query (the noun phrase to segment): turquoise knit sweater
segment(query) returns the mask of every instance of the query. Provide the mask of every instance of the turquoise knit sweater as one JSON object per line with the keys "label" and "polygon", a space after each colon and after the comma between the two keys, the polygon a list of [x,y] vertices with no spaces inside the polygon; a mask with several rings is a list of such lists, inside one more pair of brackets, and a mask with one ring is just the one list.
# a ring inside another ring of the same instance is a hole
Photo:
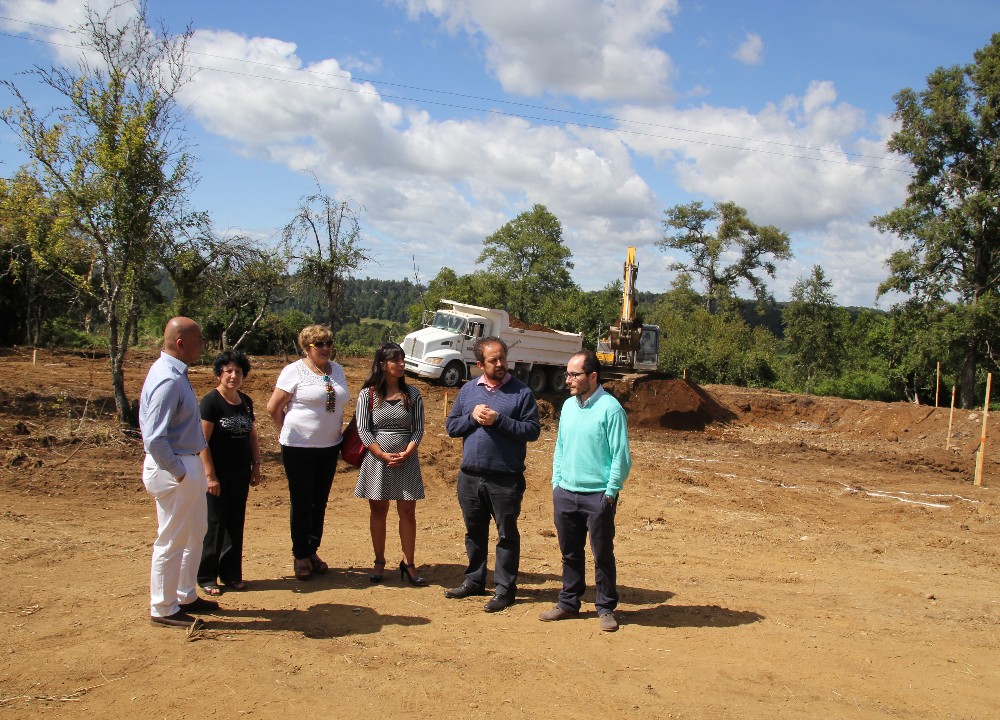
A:
{"label": "turquoise knit sweater", "polygon": [[625,411],[614,397],[599,387],[582,407],[576,397],[570,397],[563,403],[553,460],[552,486],[575,492],[602,492],[616,499],[631,468],[631,458],[627,433],[627,417]]}

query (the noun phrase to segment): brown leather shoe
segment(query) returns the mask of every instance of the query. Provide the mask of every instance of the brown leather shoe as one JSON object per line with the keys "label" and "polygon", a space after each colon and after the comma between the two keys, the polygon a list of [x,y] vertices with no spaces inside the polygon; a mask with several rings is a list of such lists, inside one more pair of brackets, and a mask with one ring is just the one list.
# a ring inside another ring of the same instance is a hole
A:
{"label": "brown leather shoe", "polygon": [[155,625],[187,629],[200,626],[202,621],[182,611],[179,611],[171,615],[162,617],[150,616],[150,622]]}
{"label": "brown leather shoe", "polygon": [[601,631],[606,632],[614,632],[619,629],[619,625],[613,613],[611,612],[607,612],[599,617]]}
{"label": "brown leather shoe", "polygon": [[578,617],[579,613],[567,610],[557,605],[549,610],[540,613],[539,618],[542,622],[556,621],[565,619]]}

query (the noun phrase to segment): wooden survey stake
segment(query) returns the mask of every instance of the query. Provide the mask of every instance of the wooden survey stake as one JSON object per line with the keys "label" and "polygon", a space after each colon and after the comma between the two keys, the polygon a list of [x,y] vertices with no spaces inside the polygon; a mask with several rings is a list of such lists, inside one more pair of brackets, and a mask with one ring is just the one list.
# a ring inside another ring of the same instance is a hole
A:
{"label": "wooden survey stake", "polygon": [[977,487],[982,484],[982,476],[985,459],[985,455],[987,432],[987,426],[991,391],[992,373],[989,373],[987,377],[986,392],[984,407],[983,422],[980,445],[977,454],[976,466],[974,483]]}
{"label": "wooden survey stake", "polygon": [[950,442],[952,435],[953,416],[954,414],[956,394],[956,388],[954,385],[953,388],[951,398],[951,404],[949,418],[948,431],[946,445],[946,450],[950,450]]}

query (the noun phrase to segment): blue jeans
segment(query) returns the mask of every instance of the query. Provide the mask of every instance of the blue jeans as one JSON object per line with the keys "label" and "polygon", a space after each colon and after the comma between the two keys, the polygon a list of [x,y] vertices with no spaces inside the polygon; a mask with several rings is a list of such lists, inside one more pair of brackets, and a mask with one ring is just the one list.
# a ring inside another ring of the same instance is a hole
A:
{"label": "blue jeans", "polygon": [[609,504],[603,492],[589,493],[571,492],[558,486],[553,489],[554,522],[562,555],[562,573],[563,587],[559,595],[558,606],[570,612],[578,612],[580,608],[580,599],[585,590],[585,543],[589,532],[591,549],[594,557],[596,593],[595,604],[599,616],[612,611],[617,607],[619,597],[616,585],[616,562],[614,554],[615,518],[617,504]]}
{"label": "blue jeans", "polygon": [[481,591],[486,587],[488,544],[491,517],[496,524],[498,536],[494,571],[495,595],[512,601],[516,596],[520,554],[520,538],[517,522],[526,485],[523,474],[490,474],[470,473],[460,470],[458,474],[457,493],[466,528],[466,548],[469,562],[465,572],[465,585]]}

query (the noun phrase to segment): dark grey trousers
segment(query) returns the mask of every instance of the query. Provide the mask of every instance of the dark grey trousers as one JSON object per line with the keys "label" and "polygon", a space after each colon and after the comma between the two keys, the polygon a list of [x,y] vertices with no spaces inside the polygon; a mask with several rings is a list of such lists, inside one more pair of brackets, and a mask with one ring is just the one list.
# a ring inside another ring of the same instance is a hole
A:
{"label": "dark grey trousers", "polygon": [[466,528],[465,540],[468,559],[464,584],[481,591],[486,587],[489,532],[491,519],[496,523],[498,538],[495,553],[494,578],[497,596],[513,600],[516,596],[520,554],[520,536],[517,523],[525,490],[524,474],[486,474],[470,473],[460,470],[458,474],[457,493]]}
{"label": "dark grey trousers", "polygon": [[616,505],[608,503],[603,492],[591,493],[572,492],[557,486],[553,491],[554,520],[563,561],[562,570],[563,587],[559,594],[558,605],[567,611],[578,612],[580,608],[580,600],[585,590],[585,546],[588,532],[595,565],[596,606],[599,616],[612,611],[617,607],[619,597],[616,584],[616,562],[614,554],[614,546]]}

